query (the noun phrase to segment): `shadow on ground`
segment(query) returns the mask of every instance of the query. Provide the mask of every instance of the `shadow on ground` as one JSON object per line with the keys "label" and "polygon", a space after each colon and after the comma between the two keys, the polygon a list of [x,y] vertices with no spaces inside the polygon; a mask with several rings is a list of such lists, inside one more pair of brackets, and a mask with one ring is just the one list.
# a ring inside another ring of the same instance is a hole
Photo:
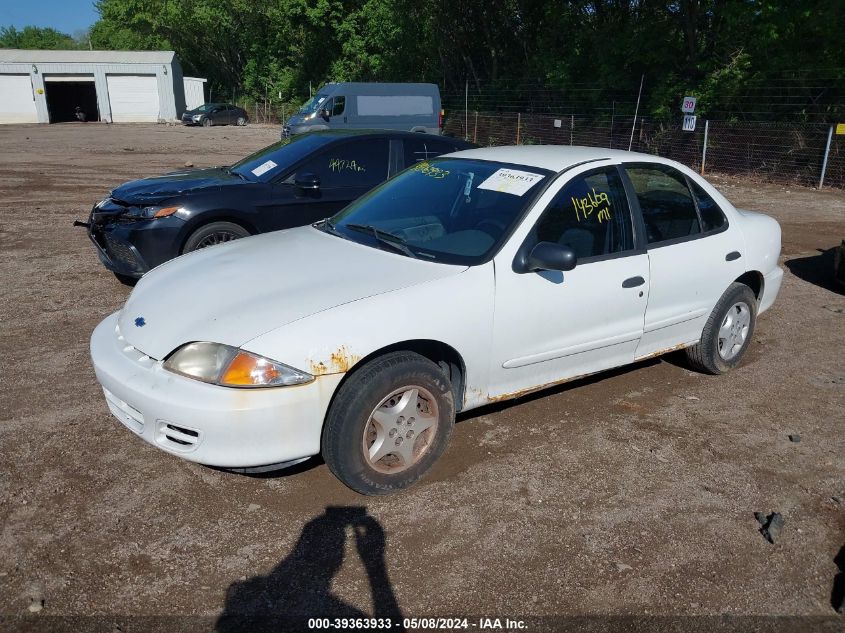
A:
{"label": "shadow on ground", "polygon": [[841,294],[845,294],[845,287],[837,283],[835,279],[835,265],[834,260],[836,248],[831,248],[826,250],[819,249],[818,254],[806,257],[795,258],[785,262],[786,267],[798,278],[827,290]]}
{"label": "shadow on ground", "polygon": [[831,592],[831,605],[834,610],[845,616],[845,546],[843,546],[833,560],[838,567],[839,573],[835,576]]}
{"label": "shadow on ground", "polygon": [[[362,506],[327,507],[325,513],[305,524],[294,550],[267,575],[259,575],[242,582],[235,582],[229,587],[223,612],[217,622],[216,629],[219,633],[231,633],[245,631],[310,631],[309,618],[391,618],[391,631],[401,631],[402,615],[388,576],[385,560],[386,534],[379,522]],[[366,570],[373,613],[369,614],[342,600],[332,592],[331,582],[344,563],[344,549],[348,531],[354,534],[355,548]]]}

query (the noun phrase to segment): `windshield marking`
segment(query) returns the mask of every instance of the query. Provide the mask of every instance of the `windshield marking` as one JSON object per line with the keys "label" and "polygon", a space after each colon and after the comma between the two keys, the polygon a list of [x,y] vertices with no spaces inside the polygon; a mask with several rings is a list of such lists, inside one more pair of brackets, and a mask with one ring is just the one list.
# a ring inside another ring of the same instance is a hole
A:
{"label": "windshield marking", "polygon": [[538,182],[544,178],[543,175],[520,170],[508,169],[503,168],[498,170],[478,185],[478,189],[486,189],[518,196],[522,196]]}
{"label": "windshield marking", "polygon": [[278,166],[273,160],[268,160],[263,163],[257,167],[252,170],[252,172],[256,177],[260,177],[262,175]]}
{"label": "windshield marking", "polygon": [[450,172],[430,164],[426,160],[411,167],[411,170],[418,172],[435,179],[442,179],[448,176]]}

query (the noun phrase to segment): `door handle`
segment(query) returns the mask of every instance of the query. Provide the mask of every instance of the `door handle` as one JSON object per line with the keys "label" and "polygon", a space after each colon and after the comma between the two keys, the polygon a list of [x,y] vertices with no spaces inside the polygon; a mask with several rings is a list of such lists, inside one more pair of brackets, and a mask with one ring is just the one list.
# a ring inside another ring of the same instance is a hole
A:
{"label": "door handle", "polygon": [[725,256],[725,260],[728,261],[733,261],[740,258],[741,257],[741,253],[737,251],[732,251]]}
{"label": "door handle", "polygon": [[645,279],[640,276],[636,276],[626,279],[622,284],[622,288],[632,288],[645,284]]}

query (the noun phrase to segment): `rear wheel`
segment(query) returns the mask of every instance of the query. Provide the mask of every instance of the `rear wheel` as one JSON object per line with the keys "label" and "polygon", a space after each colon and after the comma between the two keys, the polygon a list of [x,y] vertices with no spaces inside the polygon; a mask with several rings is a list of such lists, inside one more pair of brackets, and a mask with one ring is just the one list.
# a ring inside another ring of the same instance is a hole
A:
{"label": "rear wheel", "polygon": [[357,492],[368,495],[383,495],[409,487],[427,473],[448,445],[454,423],[455,411],[454,398],[449,380],[438,366],[426,358],[412,352],[395,352],[375,359],[354,373],[340,388],[328,413],[323,431],[322,450],[324,459],[332,472],[345,484]]}
{"label": "rear wheel", "polygon": [[186,253],[249,236],[250,232],[233,222],[213,222],[203,226],[194,231],[187,240],[183,249],[183,253]]}
{"label": "rear wheel", "polygon": [[734,282],[723,295],[713,310],[705,325],[700,342],[686,350],[687,357],[691,365],[701,371],[712,374],[722,374],[737,366],[740,362],[752,338],[756,322],[757,302],[753,291],[746,285]]}
{"label": "rear wheel", "polygon": [[239,116],[236,122],[238,126],[245,126],[246,124],[246,118],[242,116]]}

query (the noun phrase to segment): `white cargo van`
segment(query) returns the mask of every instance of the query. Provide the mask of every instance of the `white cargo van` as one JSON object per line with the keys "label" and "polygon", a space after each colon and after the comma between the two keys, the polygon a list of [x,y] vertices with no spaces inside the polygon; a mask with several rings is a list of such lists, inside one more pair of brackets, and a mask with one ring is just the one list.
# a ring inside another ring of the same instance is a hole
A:
{"label": "white cargo van", "polygon": [[440,94],[437,84],[411,83],[363,83],[345,82],[326,84],[290,118],[283,124],[282,137],[314,131],[332,129],[385,129],[440,134],[442,119]]}

